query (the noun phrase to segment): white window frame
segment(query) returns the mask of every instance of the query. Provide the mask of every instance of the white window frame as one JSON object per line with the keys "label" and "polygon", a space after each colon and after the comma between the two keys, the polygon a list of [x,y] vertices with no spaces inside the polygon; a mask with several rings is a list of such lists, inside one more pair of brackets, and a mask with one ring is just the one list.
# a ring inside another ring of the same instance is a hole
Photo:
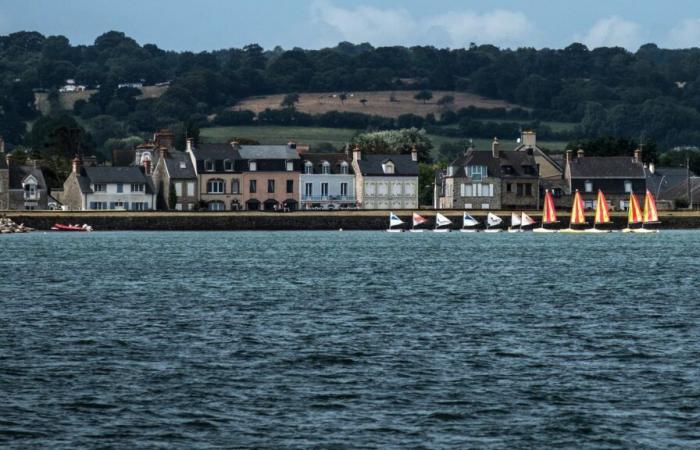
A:
{"label": "white window frame", "polygon": [[330,163],[329,163],[326,161],[325,160],[322,164],[322,174],[330,174]]}
{"label": "white window frame", "polygon": [[324,197],[328,197],[329,193],[329,183],[325,182],[321,183],[321,196]]}
{"label": "white window frame", "polygon": [[588,193],[592,193],[593,191],[593,185],[592,181],[588,180],[585,180],[584,183],[584,192]]}
{"label": "white window frame", "polygon": [[631,180],[625,180],[624,183],[624,192],[627,193],[632,193],[633,189],[632,182]]}
{"label": "white window frame", "polygon": [[196,196],[195,195],[195,182],[191,181],[187,183],[187,196],[192,197]]}
{"label": "white window frame", "polygon": [[[207,194],[221,194],[225,193],[225,184],[224,180],[220,179],[209,179],[207,182]],[[213,188],[216,186],[216,189]]]}
{"label": "white window frame", "polygon": [[174,185],[175,190],[175,194],[177,197],[181,197],[182,195],[182,182],[175,182]]}
{"label": "white window frame", "polygon": [[255,161],[249,161],[249,171],[253,172],[257,171],[257,162]]}
{"label": "white window frame", "polygon": [[286,170],[290,172],[294,170],[294,165],[293,161],[287,161],[286,164]]}
{"label": "white window frame", "polygon": [[304,165],[304,173],[307,174],[312,174],[313,172],[313,165],[311,162],[307,161]]}
{"label": "white window frame", "polygon": [[211,172],[214,171],[214,162],[211,160],[205,160],[204,163],[205,167],[205,171]]}

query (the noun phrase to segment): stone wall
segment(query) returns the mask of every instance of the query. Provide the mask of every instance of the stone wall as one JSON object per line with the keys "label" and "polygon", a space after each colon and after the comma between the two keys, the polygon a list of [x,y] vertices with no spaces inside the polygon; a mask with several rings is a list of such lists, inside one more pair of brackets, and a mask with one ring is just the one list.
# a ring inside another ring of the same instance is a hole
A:
{"label": "stone wall", "polygon": [[[0,210],[4,210],[9,209],[9,169],[0,169]],[[0,157],[4,156],[0,152]]]}

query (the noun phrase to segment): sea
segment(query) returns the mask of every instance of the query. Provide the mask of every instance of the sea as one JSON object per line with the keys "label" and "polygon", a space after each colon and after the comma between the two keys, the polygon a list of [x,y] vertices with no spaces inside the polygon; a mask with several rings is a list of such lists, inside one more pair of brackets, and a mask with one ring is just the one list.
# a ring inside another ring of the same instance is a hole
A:
{"label": "sea", "polygon": [[687,449],[700,449],[700,231],[666,231],[653,235],[614,234],[601,235],[338,232],[147,232],[31,233],[0,236],[0,449],[17,449]]}

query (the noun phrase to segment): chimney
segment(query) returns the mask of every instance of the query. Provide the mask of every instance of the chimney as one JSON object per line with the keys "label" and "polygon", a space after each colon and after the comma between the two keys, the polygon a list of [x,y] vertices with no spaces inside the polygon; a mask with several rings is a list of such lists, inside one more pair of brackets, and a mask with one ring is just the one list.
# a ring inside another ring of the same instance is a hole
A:
{"label": "chimney", "polygon": [[5,153],[5,142],[3,137],[1,135],[0,137],[0,154]]}
{"label": "chimney", "polygon": [[524,147],[529,148],[534,148],[536,145],[536,133],[533,131],[523,131],[521,135],[521,141]]}
{"label": "chimney", "polygon": [[194,146],[194,142],[193,138],[187,138],[186,141],[186,151],[188,152],[192,152]]}
{"label": "chimney", "polygon": [[361,159],[361,153],[360,149],[358,145],[356,145],[353,150],[353,161],[360,161]]}
{"label": "chimney", "polygon": [[417,162],[418,160],[418,154],[417,149],[415,143],[412,147],[411,152],[411,157],[412,161]]}
{"label": "chimney", "polygon": [[173,133],[169,129],[165,128],[155,133],[154,138],[154,143],[157,148],[162,146],[168,148],[172,148],[174,137]]}
{"label": "chimney", "polygon": [[495,158],[499,158],[499,142],[497,137],[494,137],[494,139],[492,143],[492,156]]}
{"label": "chimney", "polygon": [[649,162],[649,172],[652,174],[656,173],[655,172],[655,165],[652,161],[650,164]]}
{"label": "chimney", "polygon": [[239,141],[235,140],[234,140],[229,144],[235,149],[240,149],[240,145]]}
{"label": "chimney", "polygon": [[82,166],[82,161],[79,155],[75,155],[75,156],[72,161],[72,173],[79,173],[80,170]]}
{"label": "chimney", "polygon": [[582,159],[584,156],[584,151],[580,146],[579,149],[577,151],[577,159]]}
{"label": "chimney", "polygon": [[569,149],[567,150],[566,151],[566,162],[567,164],[571,163],[573,155],[573,150]]}
{"label": "chimney", "polygon": [[287,147],[290,149],[296,149],[297,145],[295,141],[290,140],[289,142],[288,140]]}
{"label": "chimney", "polygon": [[8,153],[5,157],[6,164],[8,168],[10,167],[13,161],[13,157],[12,154]]}
{"label": "chimney", "polygon": [[642,151],[640,148],[636,148],[638,149],[634,150],[634,160],[636,163],[640,163],[642,158],[641,157]]}
{"label": "chimney", "polygon": [[[145,158],[147,159],[144,159],[143,164],[144,171],[146,175],[150,175],[151,173],[151,166],[152,162],[149,158]],[[161,146],[160,153],[162,159],[164,157],[165,149]]]}

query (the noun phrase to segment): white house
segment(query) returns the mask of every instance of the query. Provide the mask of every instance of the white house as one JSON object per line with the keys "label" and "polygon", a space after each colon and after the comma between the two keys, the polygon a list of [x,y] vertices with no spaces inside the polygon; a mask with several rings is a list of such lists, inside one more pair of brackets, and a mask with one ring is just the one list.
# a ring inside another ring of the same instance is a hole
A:
{"label": "white house", "polygon": [[364,209],[414,209],[418,207],[418,172],[417,153],[414,149],[410,154],[362,154],[359,149],[354,149],[352,162],[356,178],[356,194],[358,206]]}
{"label": "white house", "polygon": [[302,209],[332,209],[354,207],[356,203],[355,194],[355,177],[351,159],[344,153],[334,154],[312,154],[304,153],[302,157],[302,162],[300,180],[300,204]]}

